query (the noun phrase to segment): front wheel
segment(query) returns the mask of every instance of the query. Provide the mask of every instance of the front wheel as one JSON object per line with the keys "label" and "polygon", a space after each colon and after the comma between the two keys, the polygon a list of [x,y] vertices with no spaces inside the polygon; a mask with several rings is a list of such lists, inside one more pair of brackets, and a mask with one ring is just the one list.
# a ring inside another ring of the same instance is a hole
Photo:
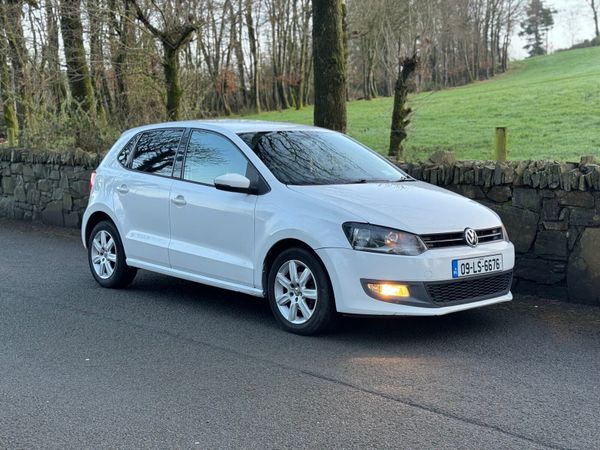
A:
{"label": "front wheel", "polygon": [[111,288],[118,288],[125,287],[131,283],[136,275],[137,269],[127,266],[124,249],[118,232],[114,224],[108,221],[102,221],[95,226],[90,235],[88,243],[88,260],[91,272],[95,279],[102,287]]}
{"label": "front wheel", "polygon": [[330,281],[325,269],[320,261],[310,252],[301,248],[292,248],[284,251],[278,256],[270,267],[268,279],[268,297],[271,309],[278,323],[286,330],[297,334],[308,335],[316,334],[324,331],[331,325],[336,315],[334,299]]}

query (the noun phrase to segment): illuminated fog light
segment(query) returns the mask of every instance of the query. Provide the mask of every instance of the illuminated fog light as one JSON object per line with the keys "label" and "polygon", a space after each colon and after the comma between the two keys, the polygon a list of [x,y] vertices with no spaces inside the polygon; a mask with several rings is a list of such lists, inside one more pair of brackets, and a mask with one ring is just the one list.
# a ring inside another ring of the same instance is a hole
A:
{"label": "illuminated fog light", "polygon": [[405,298],[410,296],[408,286],[400,284],[386,283],[367,283],[367,288],[375,294],[382,297],[391,298],[399,298],[397,297]]}

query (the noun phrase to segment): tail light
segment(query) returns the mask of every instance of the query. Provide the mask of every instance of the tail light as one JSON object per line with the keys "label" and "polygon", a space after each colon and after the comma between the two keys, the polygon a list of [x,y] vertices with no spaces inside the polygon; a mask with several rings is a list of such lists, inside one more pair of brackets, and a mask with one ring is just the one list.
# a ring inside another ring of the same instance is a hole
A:
{"label": "tail light", "polygon": [[95,182],[96,176],[96,172],[97,171],[93,170],[90,176],[89,187],[89,192],[91,193],[92,190]]}

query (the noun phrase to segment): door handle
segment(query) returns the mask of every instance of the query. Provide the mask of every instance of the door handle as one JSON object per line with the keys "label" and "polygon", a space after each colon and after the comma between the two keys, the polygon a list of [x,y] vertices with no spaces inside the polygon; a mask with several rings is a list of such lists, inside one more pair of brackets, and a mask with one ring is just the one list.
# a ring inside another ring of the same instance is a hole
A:
{"label": "door handle", "polygon": [[129,188],[124,183],[116,188],[117,192],[122,193],[120,194],[125,194],[129,192]]}
{"label": "door handle", "polygon": [[173,198],[172,199],[173,204],[177,205],[178,206],[183,206],[187,203],[185,199],[182,195],[179,195]]}

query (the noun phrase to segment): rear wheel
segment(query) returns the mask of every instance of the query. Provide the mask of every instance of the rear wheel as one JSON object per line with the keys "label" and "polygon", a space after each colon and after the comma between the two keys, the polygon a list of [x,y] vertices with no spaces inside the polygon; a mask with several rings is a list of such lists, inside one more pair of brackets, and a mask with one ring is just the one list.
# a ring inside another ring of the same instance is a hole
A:
{"label": "rear wheel", "polygon": [[285,330],[304,335],[316,334],[327,330],[336,316],[334,299],[329,278],[321,262],[310,252],[301,248],[292,248],[284,251],[275,259],[269,270],[268,283],[268,298],[273,313],[277,321]]}
{"label": "rear wheel", "polygon": [[112,222],[106,221],[102,221],[97,224],[92,231],[88,243],[88,260],[91,272],[97,282],[102,286],[108,288],[118,288],[125,287],[131,283],[136,275],[137,269],[127,266],[124,249],[118,232]]}

